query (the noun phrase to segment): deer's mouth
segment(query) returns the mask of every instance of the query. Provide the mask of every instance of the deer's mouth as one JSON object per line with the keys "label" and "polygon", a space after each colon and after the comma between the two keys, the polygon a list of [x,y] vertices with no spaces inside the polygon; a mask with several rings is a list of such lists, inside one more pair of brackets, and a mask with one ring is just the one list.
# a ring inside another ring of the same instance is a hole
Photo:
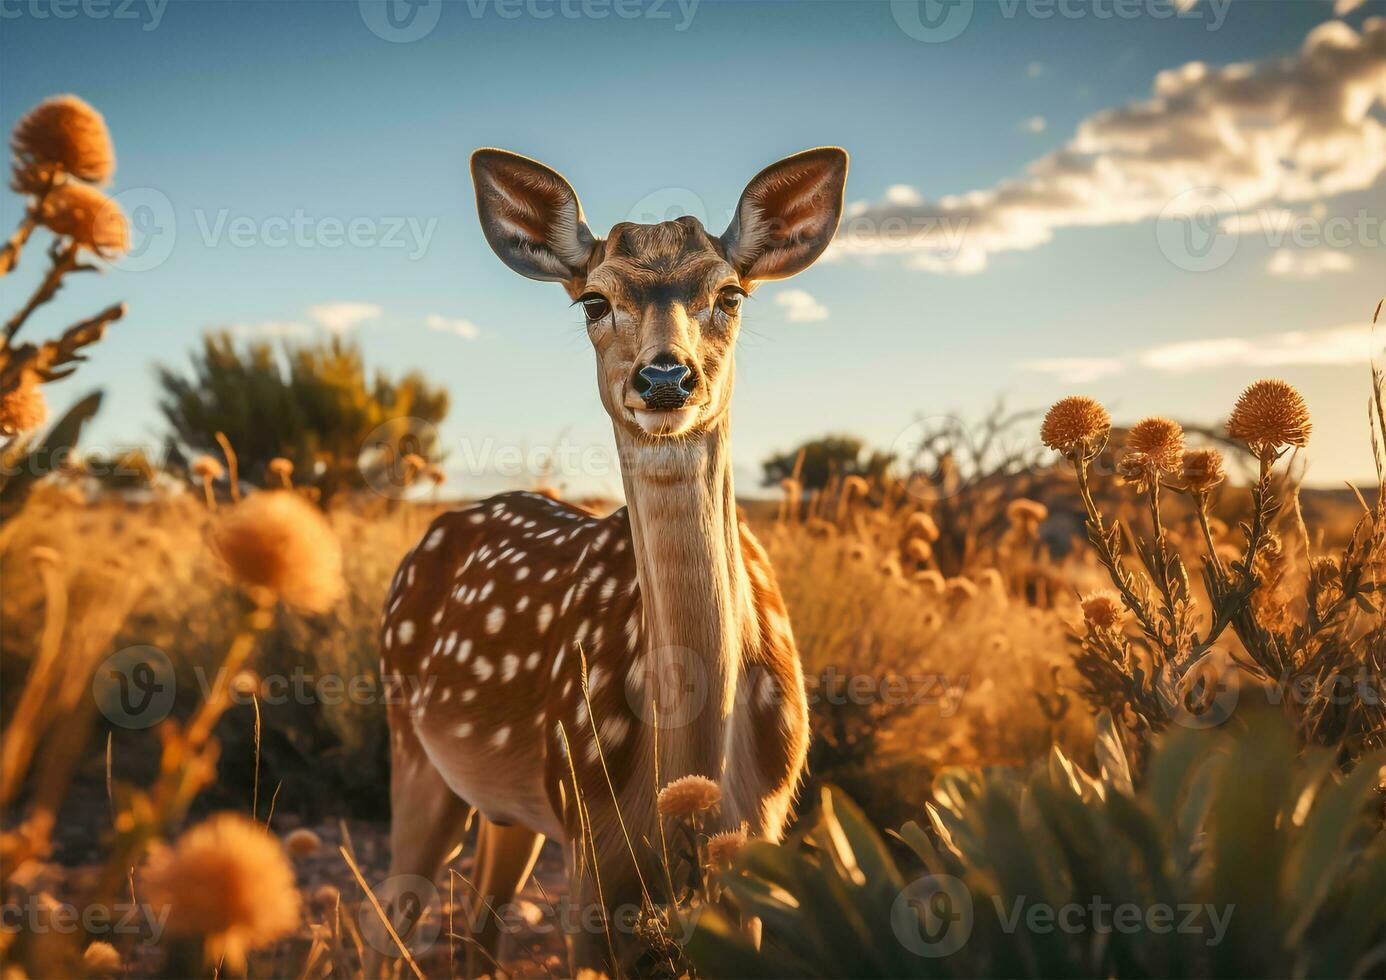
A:
{"label": "deer's mouth", "polygon": [[700,412],[700,405],[666,410],[629,409],[636,423],[646,434],[659,437],[675,436],[686,432],[696,421]]}

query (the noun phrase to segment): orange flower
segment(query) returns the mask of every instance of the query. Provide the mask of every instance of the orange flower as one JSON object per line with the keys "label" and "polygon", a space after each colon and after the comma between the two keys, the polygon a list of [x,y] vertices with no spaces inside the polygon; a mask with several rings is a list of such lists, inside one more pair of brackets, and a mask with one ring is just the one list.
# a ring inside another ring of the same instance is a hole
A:
{"label": "orange flower", "polygon": [[729,868],[748,842],[747,830],[743,827],[735,830],[722,832],[711,836],[707,843],[709,863],[715,868]]}
{"label": "orange flower", "polygon": [[1103,590],[1090,593],[1081,600],[1081,607],[1085,620],[1091,625],[1099,629],[1110,630],[1118,628],[1127,614],[1118,595],[1110,591]]}
{"label": "orange flower", "polygon": [[247,953],[276,941],[298,927],[300,899],[292,869],[280,843],[255,822],[230,812],[214,816],[184,833],[172,847],[155,852],[144,872],[143,894],[152,909],[168,913],[167,930],[173,936],[201,937],[209,964],[225,959],[229,971],[242,972]]}
{"label": "orange flower", "polygon": [[1158,478],[1158,468],[1153,458],[1144,452],[1128,452],[1119,460],[1116,471],[1123,481],[1141,491],[1149,489]]}
{"label": "orange flower", "polygon": [[37,193],[59,174],[65,173],[91,183],[103,185],[109,181],[115,169],[115,155],[103,115],[76,95],[64,95],[46,99],[23,116],[13,131],[10,144],[14,155],[14,189],[23,193]]}
{"label": "orange flower", "polygon": [[720,787],[712,780],[700,775],[687,775],[673,781],[658,792],[657,807],[660,816],[686,816],[710,809],[718,804],[721,799]]}
{"label": "orange flower", "polygon": [[1282,380],[1269,379],[1258,381],[1246,388],[1239,398],[1229,418],[1227,429],[1232,437],[1246,441],[1254,454],[1260,456],[1284,446],[1303,447],[1307,445],[1312,426],[1309,412],[1303,398],[1296,389]]}
{"label": "orange flower", "polygon": [[291,491],[260,491],[242,500],[219,522],[213,533],[213,546],[236,580],[246,588],[265,591],[284,602],[311,612],[323,612],[335,602],[343,591],[341,544],[321,512]]}
{"label": "orange flower", "polygon": [[1183,457],[1181,477],[1186,489],[1198,493],[1205,492],[1222,483],[1225,478],[1223,454],[1214,448],[1202,448],[1186,452]]}
{"label": "orange flower", "polygon": [[96,188],[84,184],[69,182],[57,186],[45,199],[39,215],[40,222],[55,234],[71,238],[76,244],[106,258],[126,252],[129,247],[129,231],[126,219],[118,204]]}
{"label": "orange flower", "polygon": [[1046,414],[1041,427],[1041,438],[1046,446],[1066,455],[1073,455],[1084,447],[1091,449],[1095,447],[1110,429],[1110,417],[1104,407],[1093,399],[1083,396],[1069,396],[1054,404]]}
{"label": "orange flower", "polygon": [[1169,472],[1178,472],[1184,447],[1184,431],[1178,423],[1167,418],[1155,416],[1140,420],[1129,430],[1127,444],[1129,450],[1147,454],[1159,469]]}
{"label": "orange flower", "polygon": [[18,387],[0,396],[0,433],[6,436],[35,429],[42,425],[48,414],[47,406],[38,381],[31,373],[25,372]]}

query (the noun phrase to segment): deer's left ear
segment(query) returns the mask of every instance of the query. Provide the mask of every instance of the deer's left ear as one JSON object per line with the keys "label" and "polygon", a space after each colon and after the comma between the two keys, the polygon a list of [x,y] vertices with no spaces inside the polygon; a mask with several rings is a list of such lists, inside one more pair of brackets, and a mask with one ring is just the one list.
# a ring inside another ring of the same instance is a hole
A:
{"label": "deer's left ear", "polygon": [[820,256],[835,234],[843,208],[843,196],[848,167],[848,154],[838,147],[821,147],[796,154],[767,167],[750,182],[743,193],[731,223],[720,239],[728,259],[746,279],[758,280],[782,279],[804,270]]}

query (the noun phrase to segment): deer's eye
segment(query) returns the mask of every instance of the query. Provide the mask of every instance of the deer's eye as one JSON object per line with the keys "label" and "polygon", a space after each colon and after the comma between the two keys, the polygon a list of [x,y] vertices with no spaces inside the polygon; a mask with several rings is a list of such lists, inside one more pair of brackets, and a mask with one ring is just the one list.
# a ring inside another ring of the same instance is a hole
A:
{"label": "deer's eye", "polygon": [[604,297],[596,293],[589,293],[579,298],[578,302],[582,305],[586,319],[590,323],[594,323],[603,319],[610,315],[612,311],[610,304]]}
{"label": "deer's eye", "polygon": [[717,300],[718,308],[728,316],[734,316],[739,313],[745,293],[737,287],[732,286],[725,288],[719,292]]}

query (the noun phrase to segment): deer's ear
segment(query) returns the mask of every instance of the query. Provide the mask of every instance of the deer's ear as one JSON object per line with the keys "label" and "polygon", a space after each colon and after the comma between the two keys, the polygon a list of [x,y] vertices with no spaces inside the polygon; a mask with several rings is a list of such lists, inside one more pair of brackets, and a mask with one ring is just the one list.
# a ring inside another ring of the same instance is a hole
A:
{"label": "deer's ear", "polygon": [[578,198],[569,183],[557,172],[531,159],[499,149],[483,148],[471,155],[471,167],[481,225],[487,241],[499,257],[513,270],[535,280],[569,282],[584,274],[596,241],[585,223]]}
{"label": "deer's ear", "polygon": [[734,217],[720,239],[728,258],[744,278],[759,280],[781,279],[796,274],[811,265],[826,248],[838,228],[849,161],[845,151],[836,147],[821,147],[796,154],[766,168],[751,181],[743,192]]}

